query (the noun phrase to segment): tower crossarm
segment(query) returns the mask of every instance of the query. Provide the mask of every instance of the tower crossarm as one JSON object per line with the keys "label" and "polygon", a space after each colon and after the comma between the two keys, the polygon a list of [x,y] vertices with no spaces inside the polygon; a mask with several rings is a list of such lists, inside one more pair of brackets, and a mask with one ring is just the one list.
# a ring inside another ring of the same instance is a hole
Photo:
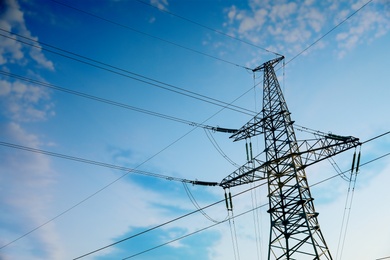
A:
{"label": "tower crossarm", "polygon": [[260,114],[264,111],[262,111],[253,118],[243,126],[239,129],[232,133],[234,134],[229,137],[230,138],[234,138],[234,142],[250,138],[264,133],[263,131],[264,123],[268,118],[287,113],[290,113],[287,111],[283,110],[278,112],[276,113],[278,114],[272,114],[266,117],[261,117]]}
{"label": "tower crossarm", "polygon": [[260,116],[261,111],[259,114],[254,117],[237,131],[232,135],[229,137],[235,139],[232,141],[237,141],[242,140],[259,135],[263,133],[263,123],[264,119]]}
{"label": "tower crossarm", "polygon": [[358,138],[350,136],[342,136],[331,134],[325,135],[316,135],[316,139],[310,140],[297,141],[299,153],[302,159],[302,167],[305,168],[311,165],[323,160],[331,157],[340,153],[356,147],[361,145]]}
{"label": "tower crossarm", "polygon": [[228,188],[267,179],[266,170],[268,165],[275,164],[287,160],[287,157],[298,156],[302,157],[302,162],[301,169],[323,160],[360,145],[359,139],[351,136],[342,136],[331,134],[320,136],[318,134],[316,139],[310,140],[297,141],[298,149],[299,152],[291,153],[276,160],[265,162],[255,158],[240,167],[232,173],[223,179],[219,185],[224,188]]}
{"label": "tower crossarm", "polygon": [[240,167],[232,173],[223,179],[219,185],[224,188],[228,188],[236,186],[262,180],[266,180],[266,164],[262,161],[255,158]]}

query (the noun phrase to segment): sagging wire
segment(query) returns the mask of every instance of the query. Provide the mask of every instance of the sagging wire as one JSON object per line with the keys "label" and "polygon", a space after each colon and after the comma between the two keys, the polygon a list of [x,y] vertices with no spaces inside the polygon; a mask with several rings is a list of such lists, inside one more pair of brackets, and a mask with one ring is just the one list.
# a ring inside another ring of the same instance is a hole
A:
{"label": "sagging wire", "polygon": [[233,247],[234,257],[235,260],[239,260],[240,258],[238,242],[236,228],[234,219],[235,219],[233,211],[232,194],[231,196],[230,188],[228,193],[226,192],[226,188],[224,193],[225,197],[226,208],[227,208],[229,218],[228,218],[230,229]]}
{"label": "sagging wire", "polygon": [[[257,258],[261,260],[261,244],[260,240],[261,236],[259,212],[256,210],[252,210],[253,215],[254,233],[256,241],[256,246]],[[245,140],[246,142],[246,149],[247,161],[252,163],[254,169],[253,153],[252,150],[252,143],[250,137],[249,140],[249,148],[247,139]],[[257,208],[258,204],[256,192],[256,190],[251,190],[251,197],[252,207],[253,209]],[[254,95],[255,111],[257,111],[257,107],[256,88],[257,84],[256,83],[256,74],[253,70],[253,83]],[[258,147],[258,141],[257,143],[257,149]],[[253,183],[251,183],[252,187]]]}
{"label": "sagging wire", "polygon": [[238,168],[241,166],[236,163],[225,154],[214,138],[210,132],[210,130],[205,128],[203,128],[206,134],[206,135],[211,143],[218,152],[224,159],[234,166]]}
{"label": "sagging wire", "polygon": [[348,182],[350,181],[348,176],[345,175],[345,174],[340,168],[336,162],[333,158],[334,157],[330,157],[329,159],[328,157],[328,160],[332,166],[338,174],[342,179]]}
{"label": "sagging wire", "polygon": [[361,146],[359,146],[359,152],[357,158],[356,166],[355,167],[356,155],[356,147],[353,157],[350,175],[348,190],[345,205],[342,221],[342,224],[340,232],[339,239],[336,256],[336,260],[337,260],[340,252],[340,257],[339,259],[342,259],[342,255],[346,237],[350,216],[352,205],[357,177],[359,171],[361,152]]}
{"label": "sagging wire", "polygon": [[[214,223],[220,223],[221,221],[218,221],[210,217],[200,206],[197,202],[194,196],[193,195],[185,182],[182,182],[183,185],[187,195],[190,200],[196,209],[207,219]],[[229,216],[227,215],[225,219],[223,220],[222,221],[226,220]]]}
{"label": "sagging wire", "polygon": [[[257,258],[260,259],[261,259],[261,245],[260,240],[261,236],[260,223],[259,213],[257,209],[259,204],[257,200],[257,196],[256,191],[254,188],[253,190],[251,190],[251,195],[252,207],[253,211],[252,212],[253,214],[254,230],[256,242]],[[251,182],[251,189],[254,185],[253,182],[252,184]]]}

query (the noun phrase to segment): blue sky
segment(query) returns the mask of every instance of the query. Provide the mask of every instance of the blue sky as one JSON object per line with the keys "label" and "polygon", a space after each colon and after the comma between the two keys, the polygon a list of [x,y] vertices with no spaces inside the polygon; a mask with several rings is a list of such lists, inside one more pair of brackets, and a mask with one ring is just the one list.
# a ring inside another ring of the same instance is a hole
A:
{"label": "blue sky", "polygon": [[[127,172],[13,148],[6,144],[22,146],[183,179],[219,182],[237,168],[219,154],[203,129],[83,97],[81,93],[196,123],[237,129],[251,119],[250,115],[205,102],[203,97],[209,97],[254,111],[259,111],[262,101],[261,78],[245,68],[253,68],[276,56],[272,52],[283,54],[287,65],[277,71],[292,118],[296,124],[327,132],[358,137],[363,141],[390,130],[389,78],[390,4],[385,0],[373,0],[344,22],[339,24],[368,1],[217,1],[189,1],[153,0],[143,3],[136,1],[4,0],[1,5],[0,34],[0,130],[1,134],[0,159],[0,259],[72,259],[181,216],[196,209],[188,197],[182,183],[131,173],[119,178]],[[390,256],[389,200],[390,156],[362,166],[356,184],[346,238],[342,251],[342,259],[374,259]],[[231,231],[228,221],[202,232],[140,255],[131,259],[234,259]],[[122,259],[215,223],[197,213],[88,256],[83,259]],[[323,233],[332,253],[336,257],[349,182],[337,177],[311,188]],[[236,235],[241,259],[266,259],[269,231],[267,207],[257,210],[258,227],[255,235],[254,214],[248,213],[235,219]],[[241,165],[246,162],[245,143],[233,143],[226,133],[210,133],[221,149],[233,162]],[[254,192],[248,192],[234,198],[235,216],[253,208],[252,197],[257,205],[267,204],[266,187],[262,186]],[[205,206],[223,199],[223,188],[188,185],[199,206]],[[362,146],[362,164],[389,152],[390,136],[386,135]],[[307,169],[309,183],[313,184],[337,173],[327,160]],[[224,203],[207,208],[206,213],[216,221],[226,220],[227,214]],[[350,169],[353,150],[334,158],[341,170]],[[264,149],[263,136],[252,139],[256,155]],[[47,84],[74,91],[80,95],[48,88]],[[233,195],[248,189],[250,185],[232,189]],[[304,133],[297,131],[298,139],[307,137]],[[300,53],[315,42],[307,51]]]}

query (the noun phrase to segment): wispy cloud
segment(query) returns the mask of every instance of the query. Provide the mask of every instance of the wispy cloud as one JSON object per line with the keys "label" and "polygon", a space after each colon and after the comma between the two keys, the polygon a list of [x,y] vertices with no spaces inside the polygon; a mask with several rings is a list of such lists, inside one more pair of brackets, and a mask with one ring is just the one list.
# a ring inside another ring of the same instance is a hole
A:
{"label": "wispy cloud", "polygon": [[[346,3],[331,1],[322,1],[304,0],[291,2],[281,1],[264,1],[250,0],[248,9],[240,8],[234,5],[225,11],[227,19],[225,26],[229,33],[236,36],[250,41],[261,46],[286,55],[295,55],[304,49],[347,17],[363,5],[366,1],[350,1],[350,3]],[[352,48],[359,44],[364,43],[388,33],[390,21],[390,12],[383,12],[386,3],[380,1],[378,2],[373,2],[368,5],[352,18],[350,22],[344,24],[330,40],[323,40],[321,44],[317,44],[314,48],[323,48],[328,45],[335,39],[337,47],[337,56],[342,57]],[[272,38],[272,42],[268,41]]]}
{"label": "wispy cloud", "polygon": [[[1,166],[0,175],[3,185],[0,191],[1,197],[0,204],[3,212],[8,212],[0,217],[0,226],[1,230],[8,234],[7,239],[2,235],[1,242],[2,245],[7,243],[16,238],[22,233],[34,226],[42,224],[46,219],[47,207],[51,202],[52,198],[51,193],[51,186],[55,182],[54,173],[51,168],[49,159],[39,154],[23,153],[13,153],[13,151],[9,151],[1,156]],[[1,126],[1,134],[3,138],[32,147],[36,148],[40,146],[40,141],[38,137],[25,131],[22,126],[16,123],[9,123]],[[23,246],[28,246],[33,248],[39,244],[47,244],[47,252],[43,253],[51,255],[62,250],[54,243],[58,239],[54,233],[54,225],[48,225],[45,229],[44,235],[40,234],[34,234],[22,243]],[[28,258],[34,259],[34,252]],[[19,257],[11,253],[14,259]],[[38,260],[41,253],[35,256]]]}
{"label": "wispy cloud", "polygon": [[2,113],[14,121],[19,122],[39,121],[46,120],[49,116],[53,116],[55,114],[54,109],[54,104],[50,100],[50,94],[46,89],[18,81],[11,82],[4,80],[0,80],[0,100],[2,100]]}
{"label": "wispy cloud", "polygon": [[[378,5],[372,3],[374,7],[369,6],[360,13],[359,14],[359,19],[352,19],[348,24],[347,28],[341,32],[336,34],[336,40],[338,44],[339,50],[338,56],[341,58],[345,56],[347,52],[351,50],[360,44],[370,43],[377,38],[384,35],[390,31],[390,12],[384,12],[382,8]],[[361,5],[356,4],[351,7],[355,9],[361,6]]]}
{"label": "wispy cloud", "polygon": [[168,8],[169,4],[167,0],[150,0],[150,3],[154,6],[155,6],[160,9],[163,10],[168,10]]}
{"label": "wispy cloud", "polygon": [[[22,63],[30,62],[30,59],[34,61],[39,65],[45,69],[54,70],[54,66],[53,62],[47,59],[41,51],[37,48],[31,48],[25,47],[20,43],[11,39],[2,37],[3,38],[0,42],[0,65],[7,65],[7,63]],[[27,28],[25,23],[24,14],[21,10],[19,5],[16,0],[5,0],[4,7],[3,5],[4,10],[0,15],[0,28],[9,31],[14,32],[37,41],[39,39],[33,36]],[[17,38],[14,36],[10,35],[8,36],[12,38]]]}

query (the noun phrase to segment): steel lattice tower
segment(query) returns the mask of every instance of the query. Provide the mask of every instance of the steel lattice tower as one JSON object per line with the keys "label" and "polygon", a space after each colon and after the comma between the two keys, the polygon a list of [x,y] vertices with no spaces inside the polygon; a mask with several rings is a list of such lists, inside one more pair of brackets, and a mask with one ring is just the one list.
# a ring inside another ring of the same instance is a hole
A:
{"label": "steel lattice tower", "polygon": [[262,161],[256,157],[251,159],[244,165],[221,181],[220,187],[227,188],[256,181],[263,180],[268,182],[269,213],[271,222],[268,259],[333,259],[321,231],[306,176],[305,168],[310,165],[352,148],[360,145],[359,139],[349,136],[342,136],[317,132],[315,140],[305,141],[297,141],[294,130],[294,121],[291,120],[289,111],[275,73],[274,68],[285,57],[281,57],[267,62],[253,70],[255,72],[264,70],[263,89],[263,110],[249,122],[230,137],[236,141],[246,139],[264,133],[266,161]]}

